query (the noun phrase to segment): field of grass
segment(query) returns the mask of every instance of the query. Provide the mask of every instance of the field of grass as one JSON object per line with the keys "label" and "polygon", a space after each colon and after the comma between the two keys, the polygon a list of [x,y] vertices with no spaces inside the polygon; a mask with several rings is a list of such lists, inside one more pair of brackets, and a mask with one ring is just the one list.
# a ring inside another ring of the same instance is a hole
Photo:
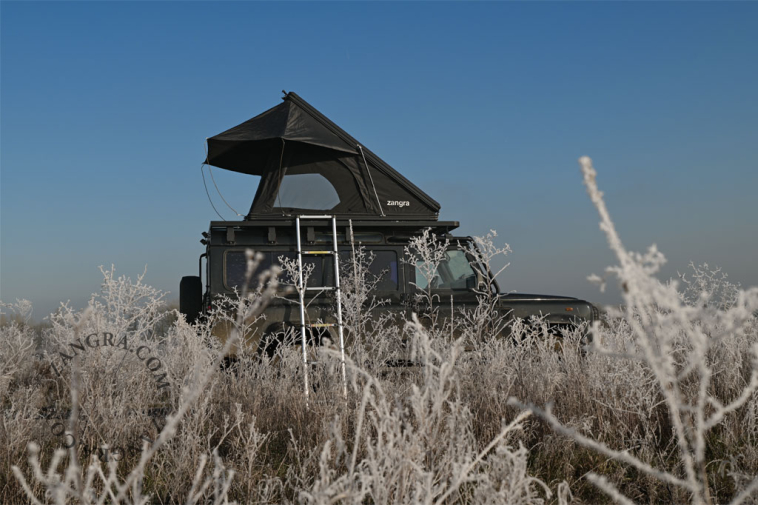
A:
{"label": "field of grass", "polygon": [[[605,209],[589,160],[582,159],[584,180],[619,265],[606,270],[607,280],[623,286],[624,306],[610,310],[592,329],[593,343],[584,340],[585,327],[559,337],[546,336],[538,320],[514,324],[512,340],[491,336],[507,315],[495,312],[484,293],[478,311],[457,314],[454,323],[435,320],[433,296],[426,317],[401,324],[388,319],[370,325],[366,315],[373,301],[363,256],[346,278],[346,325],[351,337],[346,359],[347,395],[342,377],[340,355],[332,344],[315,349],[306,396],[300,347],[280,347],[272,360],[244,351],[223,367],[226,350],[209,335],[215,318],[191,326],[165,306],[161,292],[105,269],[102,288],[84,312],[61,308],[42,329],[28,324],[28,303],[4,304],[0,340],[0,503],[379,503],[757,503],[758,495],[758,289],[743,290],[707,266],[695,266],[678,282],[661,283],[654,276],[664,257],[653,248],[642,255],[626,252]],[[276,280],[263,276],[239,301],[234,325],[240,335],[276,292]],[[485,262],[509,250],[495,245],[493,235],[480,239]],[[392,357],[417,363],[411,368],[383,366]],[[414,251],[435,245],[427,240]]]}

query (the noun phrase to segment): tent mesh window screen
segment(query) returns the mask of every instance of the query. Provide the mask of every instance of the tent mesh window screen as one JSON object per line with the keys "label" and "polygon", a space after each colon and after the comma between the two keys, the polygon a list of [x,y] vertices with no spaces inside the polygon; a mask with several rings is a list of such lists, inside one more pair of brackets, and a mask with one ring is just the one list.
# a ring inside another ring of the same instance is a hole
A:
{"label": "tent mesh window screen", "polygon": [[314,173],[304,174],[285,174],[282,180],[275,203],[275,208],[292,208],[323,211],[330,211],[340,203],[340,199],[334,187],[323,175]]}

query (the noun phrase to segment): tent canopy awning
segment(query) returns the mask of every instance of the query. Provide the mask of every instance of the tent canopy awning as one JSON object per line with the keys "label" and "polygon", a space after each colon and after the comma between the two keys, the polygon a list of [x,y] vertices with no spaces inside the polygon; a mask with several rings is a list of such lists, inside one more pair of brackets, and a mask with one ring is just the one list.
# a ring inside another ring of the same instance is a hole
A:
{"label": "tent canopy awning", "polygon": [[340,139],[290,100],[284,102],[245,122],[208,139],[208,152],[206,163],[224,169],[261,176],[267,168],[256,161],[267,157],[272,149],[279,150],[282,144],[281,140],[304,143],[353,154],[357,153],[356,147],[349,145]]}
{"label": "tent canopy awning", "polygon": [[[241,173],[262,176],[248,218],[257,216],[286,215],[303,211],[324,211],[340,215],[382,216],[397,218],[436,218],[440,208],[439,204],[318,111],[292,92],[285,94],[282,103],[243,123],[208,139],[208,153],[205,164]],[[330,198],[314,199],[314,192],[323,190],[331,185]],[[311,192],[310,198],[300,198],[292,192],[299,185],[300,195]],[[322,178],[327,186],[319,185],[315,178]]]}

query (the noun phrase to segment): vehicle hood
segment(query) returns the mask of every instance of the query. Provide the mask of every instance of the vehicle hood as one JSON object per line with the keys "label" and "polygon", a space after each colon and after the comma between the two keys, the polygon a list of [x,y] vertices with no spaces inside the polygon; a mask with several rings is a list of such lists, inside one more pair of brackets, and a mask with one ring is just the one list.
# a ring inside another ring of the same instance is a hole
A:
{"label": "vehicle hood", "polygon": [[518,293],[500,293],[499,296],[503,301],[541,301],[539,300],[549,301],[578,300],[577,298],[564,296]]}

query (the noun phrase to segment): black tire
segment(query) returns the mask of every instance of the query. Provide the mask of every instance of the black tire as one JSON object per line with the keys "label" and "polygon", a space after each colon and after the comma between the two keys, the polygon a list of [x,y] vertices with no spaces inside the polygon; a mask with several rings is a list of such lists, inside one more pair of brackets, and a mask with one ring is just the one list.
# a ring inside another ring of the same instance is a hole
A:
{"label": "black tire", "polygon": [[182,278],[180,285],[180,312],[185,315],[188,323],[194,323],[198,318],[202,311],[202,283],[200,277],[196,276],[186,276]]}
{"label": "black tire", "polygon": [[285,336],[285,330],[284,325],[280,323],[273,324],[263,334],[259,343],[258,352],[261,356],[265,354],[269,360],[274,357],[279,347],[284,344]]}
{"label": "black tire", "polygon": [[[301,346],[300,328],[291,328],[288,332],[283,324],[277,323],[270,326],[263,334],[259,344],[258,351],[260,355],[266,354],[269,359],[273,358],[281,346]],[[306,328],[306,342],[310,345],[321,346],[324,335]]]}

